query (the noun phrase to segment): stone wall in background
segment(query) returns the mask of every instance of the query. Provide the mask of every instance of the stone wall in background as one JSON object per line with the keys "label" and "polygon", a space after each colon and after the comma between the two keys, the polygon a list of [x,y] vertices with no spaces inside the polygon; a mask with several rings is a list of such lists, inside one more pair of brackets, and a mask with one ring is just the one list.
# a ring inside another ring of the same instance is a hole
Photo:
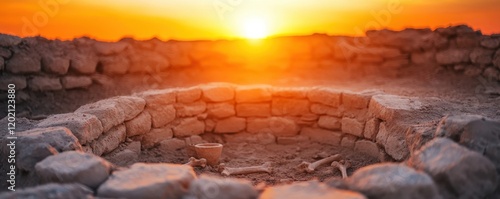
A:
{"label": "stone wall in background", "polygon": [[[500,80],[500,35],[484,35],[464,25],[433,30],[427,29],[406,29],[401,31],[381,30],[367,32],[365,37],[353,37],[331,36],[317,34],[309,36],[269,38],[258,43],[245,40],[195,41],[161,41],[157,39],[142,41],[125,38],[117,42],[103,42],[81,37],[70,41],[48,40],[40,37],[22,38],[0,34],[0,85],[15,83],[18,89],[27,89],[35,91],[46,91],[86,87],[101,80],[102,75],[110,76],[132,74],[149,74],[162,72],[177,68],[190,67],[213,68],[252,68],[282,70],[304,67],[333,67],[334,63],[340,63],[354,72],[372,73],[376,72],[389,73],[409,65],[438,65],[471,76],[481,76],[493,80]],[[0,86],[0,89],[6,89],[6,86]]]}

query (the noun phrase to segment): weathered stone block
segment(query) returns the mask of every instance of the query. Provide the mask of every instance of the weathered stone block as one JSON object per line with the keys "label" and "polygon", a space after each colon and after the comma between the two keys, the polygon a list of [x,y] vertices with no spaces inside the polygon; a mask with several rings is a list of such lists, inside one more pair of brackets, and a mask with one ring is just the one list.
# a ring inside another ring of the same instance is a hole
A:
{"label": "weathered stone block", "polygon": [[27,87],[27,82],[25,77],[23,76],[3,76],[0,80],[0,90],[4,91],[8,90],[8,85],[10,84],[14,84],[16,90],[22,90]]}
{"label": "weathered stone block", "polygon": [[343,92],[342,95],[342,103],[346,108],[350,108],[361,109],[367,108],[371,98],[371,95],[367,94],[351,92]]}
{"label": "weathered stone block", "polygon": [[476,48],[474,48],[470,54],[470,59],[472,63],[482,65],[488,65],[492,64],[493,56],[495,52],[494,50],[486,49],[478,47]]}
{"label": "weathered stone block", "polygon": [[225,118],[236,115],[234,104],[226,102],[222,103],[211,103],[207,104],[207,113],[209,117],[221,118]]}
{"label": "weathered stone block", "polygon": [[386,121],[392,121],[394,118],[403,116],[405,114],[409,113],[409,112],[418,110],[422,107],[422,103],[419,99],[392,95],[376,95],[371,98],[369,108],[369,112],[376,116],[376,117]]}
{"label": "weathered stone block", "polygon": [[35,169],[38,176],[45,182],[70,183],[79,183],[95,189],[96,188],[107,179],[111,171],[111,164],[105,160],[97,156],[86,153],[75,151],[69,151],[48,157],[36,164]]}
{"label": "weathered stone block", "polygon": [[301,135],[309,137],[311,141],[327,144],[338,146],[340,145],[341,137],[341,133],[339,132],[332,131],[321,129],[315,128],[305,127],[301,129],[300,135]]}
{"label": "weathered stone block", "polygon": [[258,103],[256,104],[237,104],[236,107],[236,115],[242,117],[267,117],[271,115],[271,105],[268,103]]}
{"label": "weathered stone block", "polygon": [[355,136],[348,135],[344,135],[342,138],[340,145],[340,146],[352,149],[356,148],[355,147],[355,143],[357,139]]}
{"label": "weathered stone block", "polygon": [[341,122],[341,118],[329,116],[320,116],[318,122],[318,126],[324,128],[332,130],[341,130],[342,123]]}
{"label": "weathered stone block", "polygon": [[237,103],[248,103],[265,102],[270,101],[272,97],[271,89],[269,86],[265,85],[256,85],[252,86],[240,86],[235,89],[235,98]]}
{"label": "weathered stone block", "polygon": [[356,119],[345,117],[343,117],[341,121],[342,123],[342,132],[346,133],[359,137],[363,137],[364,123],[360,122]]}
{"label": "weathered stone block", "polygon": [[176,137],[185,137],[189,136],[202,134],[205,130],[205,124],[203,121],[199,121],[196,117],[191,117],[193,118],[186,118],[181,120],[180,124],[179,124],[173,128],[175,138]]}
{"label": "weathered stone block", "polygon": [[426,144],[418,151],[414,155],[410,157],[407,163],[416,169],[424,171],[430,175],[438,185],[441,195],[445,198],[482,198],[494,192],[497,186],[497,175],[494,164],[481,154],[471,151],[466,148],[461,146],[446,138],[436,138]]}
{"label": "weathered stone block", "polygon": [[272,96],[274,97],[293,98],[300,98],[298,99],[306,98],[307,96],[307,89],[299,87],[287,88],[289,87],[272,87]]}
{"label": "weathered stone block", "polygon": [[232,117],[224,119],[217,121],[214,131],[216,133],[236,133],[241,131],[245,129],[246,127],[246,119],[244,118],[235,117]]}
{"label": "weathered stone block", "polygon": [[94,44],[93,46],[96,53],[100,55],[113,55],[122,52],[130,46],[131,45],[126,42],[122,41],[118,42],[94,42]]}
{"label": "weathered stone block", "polygon": [[152,123],[151,119],[151,115],[146,111],[144,111],[141,113],[133,119],[126,122],[125,121],[126,131],[127,137],[137,136],[138,135],[142,135],[149,132],[151,129]]}
{"label": "weathered stone block", "polygon": [[92,85],[92,79],[91,77],[83,76],[64,76],[66,77],[62,77],[61,80],[62,86],[66,89],[80,88],[84,88],[89,86]]}
{"label": "weathered stone block", "polygon": [[278,117],[272,117],[268,118],[255,118],[247,119],[247,132],[254,133],[270,133],[276,136],[293,136],[297,135],[300,129],[298,125],[292,120],[284,118]]}
{"label": "weathered stone block", "polygon": [[189,103],[194,102],[200,99],[201,99],[202,92],[200,88],[198,87],[192,87],[188,88],[180,89],[177,91],[177,102],[182,103]]}
{"label": "weathered stone block", "polygon": [[316,103],[315,103],[311,105],[311,112],[317,114],[321,114],[319,115],[326,114],[332,116],[338,117],[342,117],[344,113],[344,110],[339,108]]}
{"label": "weathered stone block", "polygon": [[72,133],[78,139],[81,144],[85,144],[89,143],[99,137],[103,132],[103,128],[100,120],[96,116],[88,114],[82,113],[68,113],[66,114],[61,114],[53,115],[43,120],[37,124],[37,127],[56,127],[60,126],[68,128]]}
{"label": "weathered stone block", "polygon": [[176,116],[179,117],[189,117],[198,115],[204,112],[205,112],[207,106],[205,102],[203,101],[196,101],[198,102],[194,102],[185,104],[175,104],[174,106],[176,109]]}
{"label": "weathered stone block", "polygon": [[15,53],[12,57],[7,63],[5,67],[5,70],[11,73],[16,74],[22,74],[37,73],[41,71],[41,61],[39,56],[37,55],[33,55],[33,53],[23,52],[17,52],[19,53]]}
{"label": "weathered stone block", "polygon": [[220,102],[233,100],[235,95],[234,86],[230,84],[214,83],[216,84],[210,84],[201,86],[202,91],[203,95],[203,99],[209,102]]}
{"label": "weathered stone block", "polygon": [[148,149],[153,147],[157,144],[164,140],[170,139],[173,137],[173,133],[172,129],[168,127],[163,127],[165,128],[155,128],[151,129],[151,131],[145,134],[144,135],[141,141],[141,144],[143,148]]}
{"label": "weathered stone block", "polygon": [[470,61],[469,54],[470,54],[470,50],[462,49],[450,49],[442,51],[436,53],[436,60],[438,64],[445,65],[450,65],[455,64],[466,63]]}
{"label": "weathered stone block", "polygon": [[379,130],[379,126],[381,121],[380,120],[376,118],[371,118],[373,119],[370,119],[366,122],[363,135],[364,137],[371,140],[375,140],[375,136],[376,137]]}
{"label": "weathered stone block", "polygon": [[279,116],[285,115],[296,116],[304,115],[310,113],[309,102],[308,100],[300,99],[299,99],[276,98],[272,100],[272,115]]}
{"label": "weathered stone block", "polygon": [[28,81],[28,85],[31,90],[36,91],[50,91],[59,90],[63,89],[59,78],[46,77],[40,76],[35,76],[30,80]]}
{"label": "weathered stone block", "polygon": [[341,92],[328,88],[316,88],[309,90],[309,91],[307,95],[308,99],[312,102],[317,102],[326,105],[334,107],[339,107],[341,102]]}
{"label": "weathered stone block", "polygon": [[185,187],[197,178],[191,166],[182,165],[166,164],[167,163],[154,164],[136,163],[128,169],[114,172],[107,181],[100,186],[97,191],[96,196],[106,198],[181,198],[185,195],[187,191]]}
{"label": "weathered stone block", "polygon": [[67,58],[59,57],[51,55],[43,57],[42,56],[41,62],[43,71],[50,73],[61,75],[63,75],[67,73],[70,65],[70,60]]}
{"label": "weathered stone block", "polygon": [[118,147],[120,143],[124,142],[126,139],[126,129],[125,125],[120,125],[112,128],[108,131],[104,133],[98,139],[91,142],[90,145],[94,154],[100,156],[104,154],[108,153],[112,151]]}

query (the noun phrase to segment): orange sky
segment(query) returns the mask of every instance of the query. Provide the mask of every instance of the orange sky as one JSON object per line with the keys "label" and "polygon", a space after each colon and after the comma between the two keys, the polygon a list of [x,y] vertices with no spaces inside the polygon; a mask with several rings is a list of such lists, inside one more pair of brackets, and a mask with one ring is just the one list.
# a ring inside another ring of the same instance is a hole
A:
{"label": "orange sky", "polygon": [[242,37],[246,35],[245,30],[254,28],[248,23],[265,23],[265,35],[296,35],[311,34],[316,32],[332,34],[353,35],[362,35],[365,29],[378,29],[386,27],[393,29],[401,29],[405,27],[429,27],[433,28],[453,24],[467,23],[487,34],[500,32],[500,0],[273,0],[124,0],[1,0],[0,13],[0,32],[24,36],[40,35],[50,38],[70,39],[75,37],[86,36],[104,40],[117,40],[125,36],[129,36],[139,39],[148,39],[156,36],[162,39],[208,39]]}

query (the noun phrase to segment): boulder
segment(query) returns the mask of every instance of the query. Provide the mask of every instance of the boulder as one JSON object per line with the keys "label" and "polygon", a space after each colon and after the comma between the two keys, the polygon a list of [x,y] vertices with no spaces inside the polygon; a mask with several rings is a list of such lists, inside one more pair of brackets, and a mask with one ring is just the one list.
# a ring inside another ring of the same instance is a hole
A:
{"label": "boulder", "polygon": [[61,78],[61,80],[62,86],[66,89],[83,88],[90,87],[88,86],[92,85],[92,79],[91,77],[83,76],[65,76]]}
{"label": "boulder", "polygon": [[368,198],[357,192],[331,188],[324,184],[316,181],[311,181],[307,182],[304,182],[287,185],[283,185],[270,187],[266,188],[260,196],[259,199],[301,199],[305,198],[314,199],[328,199],[332,198],[345,199],[366,199]]}
{"label": "boulder", "polygon": [[431,177],[424,173],[415,170],[402,164],[388,163],[383,163],[364,167],[355,171],[353,175],[348,178],[347,182],[349,189],[362,193],[371,199],[418,199],[425,198],[440,199],[441,197],[436,186]]}
{"label": "boulder", "polygon": [[165,198],[180,199],[187,193],[187,189],[192,181],[196,179],[196,175],[191,166],[168,164],[164,163],[156,164],[152,164],[136,163],[128,169],[120,171],[113,172],[109,179],[100,186],[97,191],[97,196],[105,198],[128,198],[133,199],[138,198],[142,198],[146,199],[151,198]]}
{"label": "boulder", "polygon": [[144,135],[141,141],[142,147],[147,149],[150,148],[154,147],[157,144],[164,140],[171,139],[173,136],[173,132],[171,128],[165,127],[163,128],[155,128],[151,129],[151,131],[145,134]]}
{"label": "boulder", "polygon": [[234,104],[227,102],[224,102],[220,103],[211,103],[207,104],[207,113],[209,117],[220,118],[225,118],[236,115]]}
{"label": "boulder", "polygon": [[37,128],[30,130],[16,133],[17,137],[16,145],[17,153],[16,166],[20,169],[27,171],[33,171],[35,164],[49,156],[59,152],[75,150],[81,151],[82,148],[76,137],[72,134],[70,130],[64,127],[50,127],[48,128]]}
{"label": "boulder", "polygon": [[480,65],[488,65],[492,64],[493,54],[494,56],[495,51],[493,50],[477,47],[478,48],[474,48],[470,54],[470,59],[472,63]]}
{"label": "boulder", "polygon": [[96,116],[88,114],[82,113],[69,113],[63,114],[52,115],[38,123],[36,127],[55,127],[60,126],[68,128],[72,133],[79,141],[82,145],[89,143],[99,137],[103,133],[103,129],[102,125],[100,121]]}
{"label": "boulder", "polygon": [[244,180],[238,179],[221,178],[219,177],[205,175],[201,175],[198,179],[192,182],[189,188],[189,191],[185,198],[206,198],[229,199],[253,199],[257,198],[259,194],[250,182]]}
{"label": "boulder", "polygon": [[50,55],[42,57],[41,62],[43,71],[46,72],[59,75],[63,75],[67,73],[70,65],[70,60],[67,58],[60,57],[52,55]]}
{"label": "boulder", "polygon": [[56,77],[48,77],[40,76],[36,76],[34,77],[28,81],[28,86],[31,90],[36,91],[50,91],[59,90],[63,89],[60,79]]}
{"label": "boulder", "polygon": [[426,144],[408,159],[407,164],[420,171],[424,171],[430,175],[436,183],[443,198],[482,198],[494,192],[497,186],[497,175],[494,164],[480,154],[469,150],[455,143],[451,140],[446,138],[436,138]]}
{"label": "boulder", "polygon": [[75,151],[68,151],[56,155],[50,156],[35,165],[35,169],[38,176],[45,182],[70,183],[79,183],[94,189],[96,188],[107,179],[111,171],[111,164],[102,158],[87,153]]}
{"label": "boulder", "polygon": [[18,190],[14,192],[3,192],[0,194],[0,198],[5,199],[10,199],[33,198],[39,198],[62,199],[79,199],[86,198],[90,199],[93,198],[93,191],[87,187],[81,184],[77,183],[67,184],[62,184],[50,183],[34,187]]}

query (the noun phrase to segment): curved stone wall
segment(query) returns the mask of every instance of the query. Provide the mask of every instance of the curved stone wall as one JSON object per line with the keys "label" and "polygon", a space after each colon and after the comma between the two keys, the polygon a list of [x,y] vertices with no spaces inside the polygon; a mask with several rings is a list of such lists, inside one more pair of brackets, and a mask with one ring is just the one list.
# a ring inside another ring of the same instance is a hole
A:
{"label": "curved stone wall", "polygon": [[[297,37],[281,37],[264,40],[257,45],[246,40],[214,41],[162,41],[155,39],[140,41],[126,38],[116,42],[103,42],[81,37],[70,41],[48,40],[40,37],[22,38],[6,35],[0,35],[0,70],[2,74],[0,85],[16,82],[16,88],[38,91],[45,91],[86,87],[100,80],[100,75],[152,74],[177,68],[194,67],[214,69],[221,68],[253,68],[283,70],[292,68],[337,67],[334,63],[341,63],[344,67],[335,68],[336,70],[345,69],[368,73],[390,73],[408,65],[438,65],[471,76],[481,76],[494,80],[500,80],[500,37],[496,35],[484,35],[466,26],[433,29],[408,29],[400,31],[383,30],[366,32],[366,37],[352,37],[317,35]],[[0,86],[4,90],[7,86]]]}

